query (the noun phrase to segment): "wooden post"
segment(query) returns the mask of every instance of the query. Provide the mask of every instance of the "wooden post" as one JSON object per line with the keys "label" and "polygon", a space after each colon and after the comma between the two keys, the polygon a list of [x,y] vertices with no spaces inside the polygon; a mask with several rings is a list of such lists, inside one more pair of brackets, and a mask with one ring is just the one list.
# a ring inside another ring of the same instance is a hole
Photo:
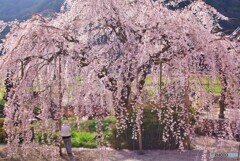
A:
{"label": "wooden post", "polygon": [[62,104],[62,96],[63,98],[62,93],[62,85],[61,76],[62,72],[61,65],[61,56],[59,56],[59,74],[58,72],[59,76],[58,84],[59,100],[59,109],[60,113],[58,121],[59,129],[59,153],[61,157],[62,155],[62,151],[61,144],[62,140],[61,135],[61,127],[62,125],[61,120]]}
{"label": "wooden post", "polygon": [[222,66],[221,61],[219,60],[222,60],[218,58],[218,54],[217,57],[216,61],[217,65],[220,78],[222,90],[221,91],[221,98],[219,103],[220,103],[219,119],[224,119],[224,111],[226,103],[226,97],[225,95],[227,91],[227,84],[228,86],[227,80],[225,75],[225,71],[223,67]]}
{"label": "wooden post", "polygon": [[159,105],[160,110],[162,106],[162,61],[160,60],[159,68],[160,70],[159,75],[160,73],[159,78],[160,79],[159,82],[160,80],[159,85],[159,102],[160,100]]}
{"label": "wooden post", "polygon": [[[140,118],[140,119],[137,119],[138,130],[138,134],[139,148],[139,154],[142,155],[143,153],[142,137],[142,130],[141,123],[141,117],[139,116],[141,112],[140,110],[142,109],[139,107],[139,105],[137,105],[138,107],[137,108],[137,118]],[[138,74],[137,76],[137,81],[136,79],[137,87],[137,92],[138,90],[137,95],[139,95],[140,91],[139,92],[140,89],[138,79]]]}
{"label": "wooden post", "polygon": [[[187,80],[185,82],[185,103],[186,115],[187,113],[185,120],[186,118],[186,122],[187,128],[190,128],[190,115],[189,117],[190,107],[189,92],[189,77],[187,77]],[[187,147],[189,151],[190,149],[190,144],[191,146],[190,139],[190,131],[188,131],[187,134],[186,138],[187,140]],[[185,129],[188,130],[190,129]]]}
{"label": "wooden post", "polygon": [[[138,137],[139,143],[139,154],[143,154],[143,150],[142,139],[142,132],[141,121],[142,120],[138,119],[138,133],[139,139]],[[137,116],[139,113],[140,108],[138,106],[138,111],[137,114],[138,112]]]}
{"label": "wooden post", "polygon": [[226,102],[225,104],[226,100],[227,85],[227,81],[226,78],[224,74],[222,74],[222,78],[223,76],[221,83],[222,88],[220,102],[219,101],[220,105],[219,118],[222,119],[226,118],[225,117],[224,113]]}

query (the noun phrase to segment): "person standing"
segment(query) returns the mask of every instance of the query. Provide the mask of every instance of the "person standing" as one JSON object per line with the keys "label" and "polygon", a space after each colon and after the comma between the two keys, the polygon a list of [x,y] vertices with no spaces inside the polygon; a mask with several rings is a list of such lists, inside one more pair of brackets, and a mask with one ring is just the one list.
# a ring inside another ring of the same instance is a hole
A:
{"label": "person standing", "polygon": [[71,132],[70,134],[71,128],[67,120],[66,119],[63,123],[63,124],[61,128],[61,133],[62,139],[63,141],[68,155],[72,161],[75,161],[75,158],[72,152],[72,148],[71,137]]}

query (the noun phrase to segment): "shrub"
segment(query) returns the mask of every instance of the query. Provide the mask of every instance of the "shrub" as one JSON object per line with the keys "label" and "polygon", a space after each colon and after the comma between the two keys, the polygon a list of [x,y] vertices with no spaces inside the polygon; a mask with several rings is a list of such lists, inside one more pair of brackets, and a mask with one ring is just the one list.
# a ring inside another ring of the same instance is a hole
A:
{"label": "shrub", "polygon": [[[152,109],[144,109],[143,116],[143,122],[142,127],[143,129],[142,134],[143,148],[146,149],[158,149],[165,148],[162,146],[164,146],[162,142],[162,125],[159,123],[158,118],[156,113],[152,113],[151,110]],[[117,130],[115,127],[113,130],[113,134],[111,139],[110,140],[111,147],[117,149],[131,149],[133,150],[138,149],[138,140],[133,140],[132,137],[132,127],[128,125],[128,128],[122,133],[117,137]]]}
{"label": "shrub", "polygon": [[[151,107],[146,106],[143,111],[142,137],[143,149],[177,149],[179,144],[178,144],[176,140],[170,131],[168,133],[169,137],[167,141],[165,143],[163,140],[163,130],[166,125],[160,122],[158,119],[157,113],[151,111]],[[132,128],[128,123],[128,126],[126,130],[117,137],[117,129],[113,127],[111,138],[109,139],[111,147],[117,149],[130,149],[134,150],[139,148],[138,145],[138,140],[133,140],[132,137]],[[190,119],[191,123],[192,123],[196,122],[193,116],[195,111],[192,109],[190,109]],[[179,121],[181,119],[177,111],[173,113],[173,118],[175,121]],[[181,135],[183,135],[185,129],[181,129]],[[164,112],[164,106],[161,111]],[[176,109],[174,106],[173,108],[174,112]],[[176,127],[174,127],[174,130],[176,130]]]}
{"label": "shrub", "polygon": [[6,143],[6,141],[7,135],[4,129],[2,128],[0,128],[0,143]]}
{"label": "shrub", "polygon": [[92,133],[95,132],[96,128],[96,124],[95,120],[88,120],[84,122],[79,125],[79,127],[77,127],[77,124],[76,124],[72,126],[72,130],[76,130],[75,131],[77,130],[83,132],[88,132]]}
{"label": "shrub", "polygon": [[5,93],[3,88],[2,90],[0,87],[0,113],[3,114],[4,105],[5,103],[4,97]]}
{"label": "shrub", "polygon": [[[77,125],[78,124],[74,124],[72,128],[74,130],[79,130],[83,132],[84,130],[84,132],[88,132],[92,133],[96,131],[96,120],[91,119],[89,120],[88,120],[84,122],[82,122],[79,126],[78,128]],[[112,117],[108,117],[110,118],[103,119],[102,122],[103,126],[102,127],[103,132],[107,130],[110,124],[111,127],[116,121],[116,119]]]}
{"label": "shrub", "polygon": [[[96,131],[97,125],[96,120],[92,120],[92,119],[84,122],[79,125],[79,129],[77,129],[77,125],[73,126],[71,136],[72,134],[72,143],[73,147],[80,147],[91,148],[95,148],[97,147],[96,140],[96,135],[94,134]],[[101,122],[102,122],[102,126],[103,138],[104,138],[102,143],[106,145],[110,140],[113,134],[112,129],[114,126],[115,128],[115,122],[116,122],[115,118],[110,117],[110,118],[103,119]]]}
{"label": "shrub", "polygon": [[71,135],[72,135],[71,139],[72,143],[72,146],[75,147],[79,147],[92,148],[96,148],[97,146],[95,142],[95,139],[96,135],[92,133],[86,132],[79,132],[73,131]]}
{"label": "shrub", "polygon": [[3,128],[4,122],[4,118],[0,118],[0,128]]}
{"label": "shrub", "polygon": [[7,135],[4,129],[3,128],[4,122],[4,118],[0,118],[0,143],[6,143],[6,141]]}
{"label": "shrub", "polygon": [[39,144],[45,144],[49,145],[55,142],[55,144],[58,140],[58,134],[57,132],[52,134],[46,133],[48,132],[43,133],[43,134],[39,132],[39,133],[36,134],[36,138]]}

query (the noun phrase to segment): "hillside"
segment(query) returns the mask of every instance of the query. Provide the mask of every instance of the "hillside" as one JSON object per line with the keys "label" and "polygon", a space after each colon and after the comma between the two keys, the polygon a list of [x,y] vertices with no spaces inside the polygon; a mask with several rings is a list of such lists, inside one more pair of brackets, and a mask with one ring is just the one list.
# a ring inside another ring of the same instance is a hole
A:
{"label": "hillside", "polygon": [[64,0],[0,0],[0,19],[6,21],[11,21],[15,19],[24,20],[30,18],[32,14],[36,13],[40,13],[44,15],[46,15],[59,11],[62,4]]}
{"label": "hillside", "polygon": [[239,26],[240,26],[240,0],[205,0],[206,3],[212,6],[217,9],[220,13],[230,18],[228,22],[221,22],[221,26],[223,27],[225,32],[229,34],[230,33],[234,30]]}
{"label": "hillside", "polygon": [[240,18],[240,0],[205,0],[205,2],[209,4],[215,8],[221,13],[226,16],[230,18]]}
{"label": "hillside", "polygon": [[[60,8],[64,1],[65,0],[0,0],[0,20],[9,21],[16,19],[20,20],[24,20],[30,18],[32,14],[36,13],[40,13],[44,15],[48,15],[54,12],[56,12],[60,11]],[[229,34],[239,26],[240,26],[240,0],[205,0],[205,2],[217,9],[220,13],[230,18],[229,22],[224,21],[220,22],[224,32]],[[187,5],[192,1],[190,0],[186,0],[181,3],[180,3],[178,7],[181,8]],[[170,0],[166,0],[165,2],[170,4]],[[6,34],[2,33],[2,37],[0,34],[0,39]]]}

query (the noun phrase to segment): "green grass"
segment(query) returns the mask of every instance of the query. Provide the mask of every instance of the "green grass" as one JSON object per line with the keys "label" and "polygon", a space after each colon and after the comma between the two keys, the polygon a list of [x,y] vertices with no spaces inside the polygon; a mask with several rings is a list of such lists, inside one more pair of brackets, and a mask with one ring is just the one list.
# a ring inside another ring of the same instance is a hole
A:
{"label": "green grass", "polygon": [[213,93],[215,95],[220,95],[221,93],[221,85],[219,84],[212,84],[214,85],[205,84],[204,86],[207,91]]}
{"label": "green grass", "polygon": [[[220,80],[217,78],[210,78],[209,76],[201,75],[203,76],[198,77],[200,76],[195,77],[197,76],[193,76],[190,78],[190,82],[192,80],[197,80],[195,79],[199,80],[199,82],[202,86],[204,88],[209,92],[210,92],[215,95],[220,95],[221,93],[221,87]],[[154,95],[154,94],[157,90],[158,89],[153,90],[155,89],[150,89],[149,86],[150,85],[153,83],[152,79],[149,75],[145,80],[145,85],[146,85],[145,89],[147,90],[148,97],[149,95],[150,97]],[[163,81],[166,85],[166,80],[163,79]],[[164,85],[163,86],[164,88]]]}
{"label": "green grass", "polygon": [[221,93],[221,87],[220,80],[217,78],[210,78],[207,76],[203,76],[199,78],[197,79],[199,79],[201,83],[208,92],[210,92],[215,95],[220,95]]}
{"label": "green grass", "polygon": [[145,81],[145,85],[151,85],[152,83],[152,79],[150,77],[146,77]]}
{"label": "green grass", "polygon": [[207,76],[201,76],[203,77],[198,78],[200,77],[197,78],[200,80],[201,84],[212,84],[210,83],[215,84],[219,84],[220,82],[220,80],[215,78],[210,78]]}

